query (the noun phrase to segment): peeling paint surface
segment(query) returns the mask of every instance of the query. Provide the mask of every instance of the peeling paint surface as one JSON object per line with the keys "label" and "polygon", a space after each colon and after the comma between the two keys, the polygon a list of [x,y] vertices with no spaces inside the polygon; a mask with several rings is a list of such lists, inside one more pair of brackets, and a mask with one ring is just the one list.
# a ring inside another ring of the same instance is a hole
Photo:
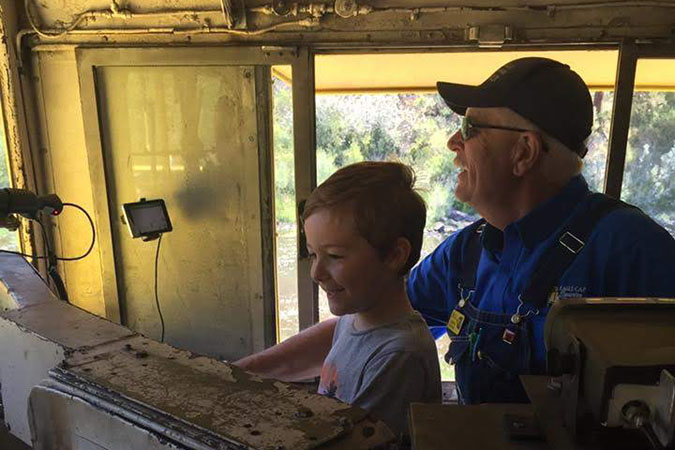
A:
{"label": "peeling paint surface", "polygon": [[[221,359],[234,360],[264,348],[260,202],[258,145],[248,137],[257,135],[257,114],[252,66],[204,65],[125,65],[125,58],[108,66],[96,66],[96,79],[106,171],[100,178],[115,178],[104,187],[111,199],[111,210],[120,211],[124,203],[142,198],[164,198],[174,229],[163,237],[158,265],[158,288],[162,312],[166,321],[165,338],[173,345]],[[118,272],[119,298],[126,325],[147,336],[160,337],[161,327],[153,297],[154,258],[157,245],[131,238],[126,225],[115,217],[110,223]]]}
{"label": "peeling paint surface", "polygon": [[73,349],[85,346],[94,346],[106,342],[134,335],[135,333],[127,328],[115,324],[60,301],[53,300],[20,310],[10,311],[0,314],[3,318],[11,321],[23,328],[39,335],[46,339],[56,342],[69,349]]}
{"label": "peeling paint surface", "polygon": [[45,283],[40,283],[39,276],[32,265],[31,265],[21,256],[10,254],[0,254],[0,310],[9,310],[20,309],[32,305],[56,299],[55,298]]}
{"label": "peeling paint surface", "polygon": [[127,399],[163,412],[221,436],[257,449],[310,449],[332,440],[350,430],[353,423],[363,420],[366,412],[335,400],[321,396],[282,382],[256,378],[233,366],[143,338],[139,337],[110,345],[107,354],[90,350],[79,351],[66,360],[64,371],[103,388],[117,392]]}

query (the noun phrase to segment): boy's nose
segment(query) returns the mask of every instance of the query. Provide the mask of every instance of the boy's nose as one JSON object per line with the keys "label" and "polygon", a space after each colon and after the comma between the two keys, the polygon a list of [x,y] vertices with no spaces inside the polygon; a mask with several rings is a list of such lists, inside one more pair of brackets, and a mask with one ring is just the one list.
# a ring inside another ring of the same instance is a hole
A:
{"label": "boy's nose", "polygon": [[323,264],[318,258],[315,258],[311,265],[310,271],[310,275],[313,281],[318,282],[324,281],[327,277],[327,273]]}

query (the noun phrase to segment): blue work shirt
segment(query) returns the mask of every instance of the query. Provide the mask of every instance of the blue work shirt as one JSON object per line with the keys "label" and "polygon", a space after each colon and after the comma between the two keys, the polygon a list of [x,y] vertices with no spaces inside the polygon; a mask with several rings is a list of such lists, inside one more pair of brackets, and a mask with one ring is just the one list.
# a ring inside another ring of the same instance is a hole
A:
{"label": "blue work shirt", "polygon": [[[675,241],[666,230],[636,208],[621,208],[605,215],[596,225],[583,248],[560,279],[549,299],[580,297],[656,297],[675,298]],[[570,180],[558,194],[506,228],[503,232],[488,224],[482,233],[481,240],[483,248],[476,276],[476,286],[472,303],[481,310],[513,315],[519,304],[518,296],[524,291],[543,252],[553,245],[566,222],[588,197],[589,189],[585,179],[580,175]],[[461,268],[460,230],[449,237],[413,269],[408,280],[408,294],[414,308],[421,313],[437,339],[444,333],[451,313],[458,303]],[[550,304],[537,315],[530,318],[532,323],[530,340],[533,362],[541,371],[545,366],[545,352],[543,330]]]}

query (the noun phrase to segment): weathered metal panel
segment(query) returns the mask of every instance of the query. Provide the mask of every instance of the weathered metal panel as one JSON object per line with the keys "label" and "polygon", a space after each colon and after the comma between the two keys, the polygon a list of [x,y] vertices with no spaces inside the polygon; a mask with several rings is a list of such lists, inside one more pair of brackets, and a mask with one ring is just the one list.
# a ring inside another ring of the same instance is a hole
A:
{"label": "weathered metal panel", "polygon": [[56,343],[46,340],[39,335],[26,331],[22,326],[0,317],[0,379],[2,394],[2,401],[4,412],[4,422],[13,434],[24,442],[30,444],[30,431],[26,414],[29,394],[32,388],[48,375],[48,371],[64,359],[64,349]]}
{"label": "weathered metal panel", "polygon": [[67,392],[63,392],[59,384],[51,380],[46,380],[33,389],[30,395],[28,415],[31,423],[32,445],[34,450],[111,450],[115,449],[138,450],[185,449],[185,447],[173,443],[142,427]]}
{"label": "weathered metal panel", "polygon": [[296,206],[298,204],[297,221],[298,268],[297,269],[299,326],[301,330],[307,328],[317,322],[319,317],[318,300],[318,289],[316,284],[312,282],[310,275],[310,261],[307,255],[306,243],[301,216],[301,206],[316,186],[316,153],[314,55],[311,49],[307,47],[302,47],[299,52],[298,63],[293,66],[293,108],[295,183]]}
{"label": "weathered metal panel", "polygon": [[0,254],[0,311],[14,310],[49,301],[53,296],[47,285],[36,281],[40,276],[36,271],[34,267],[27,262],[23,257],[11,254]]}
{"label": "weathered metal panel", "polygon": [[[190,43],[185,33],[189,32],[196,36],[218,35],[218,41],[280,42],[342,42],[437,43],[467,41],[464,32],[469,27],[511,25],[515,42],[549,40],[574,42],[589,41],[610,41],[629,36],[645,38],[671,37],[673,3],[667,0],[638,2],[621,0],[599,2],[594,0],[560,0],[554,3],[543,0],[527,0],[523,2],[479,0],[469,1],[413,1],[389,0],[373,2],[355,2],[357,14],[340,16],[334,12],[334,3],[302,2],[285,17],[272,14],[271,2],[262,0],[247,1],[245,20],[249,34],[240,29],[230,30],[220,2],[216,0],[204,1],[144,0],[125,2],[126,11],[112,10],[106,0],[61,2],[57,0],[46,0],[38,3],[33,1],[35,20],[50,33],[56,34],[79,17],[84,18],[77,23],[81,37],[93,30],[106,30],[107,39],[122,39],[128,42],[138,42],[153,38],[148,35],[165,33],[165,38]],[[80,16],[87,11],[96,11],[90,16]],[[404,34],[391,34],[392,29]]]}
{"label": "weathered metal panel", "polygon": [[[90,350],[78,351],[65,361],[65,369],[55,373],[55,377],[76,385],[80,379],[85,385],[79,386],[104,397],[106,392],[114,392],[129,403],[142,405],[166,414],[167,427],[175,419],[255,449],[312,449],[347,433],[352,425],[365,419],[365,411],[326,397],[320,396],[288,384],[251,375],[235,367],[143,338],[138,337],[127,341],[109,344]],[[128,404],[126,409],[143,410]],[[367,439],[360,442],[367,445]]]}
{"label": "weathered metal panel", "polygon": [[[55,52],[39,52],[39,91],[42,109],[42,139],[40,153],[45,162],[47,191],[57,193],[63,201],[78,204],[87,210],[92,216],[96,217],[89,173],[89,166],[85,142],[77,68],[74,49]],[[103,296],[99,254],[100,242],[96,242],[91,255],[83,260],[58,263],[72,303],[102,317],[107,317]],[[83,254],[90,244],[92,235],[89,223],[84,215],[74,208],[66,207],[60,217],[46,222],[47,227],[51,222],[54,235],[55,251],[59,257],[75,257]]]}
{"label": "weathered metal panel", "polygon": [[120,300],[125,323],[133,329],[151,336],[160,336],[160,322],[154,299],[153,285],[156,244],[132,239],[120,217],[122,204],[145,198],[165,198],[174,229],[163,237],[159,262],[159,297],[166,324],[166,340],[174,345],[222,358],[237,358],[264,347],[261,219],[257,119],[253,66],[125,66],[123,61],[119,67],[98,66],[96,73],[102,139]]}
{"label": "weathered metal panel", "polygon": [[277,324],[276,265],[275,240],[276,232],[274,164],[272,126],[272,97],[271,90],[272,84],[270,67],[265,65],[255,67],[255,82],[257,106],[258,149],[259,153],[260,198],[261,214],[261,254],[263,285],[264,331],[264,340],[263,344],[265,348],[275,345],[278,340]]}
{"label": "weathered metal panel", "polygon": [[[14,38],[19,31],[19,25],[20,6],[16,1],[0,0],[0,91],[2,98],[0,105],[2,112],[2,124],[4,128],[5,141],[3,145],[7,153],[7,159],[2,162],[8,164],[11,186],[36,190],[41,181],[36,179],[36,168],[34,164],[34,156],[30,150],[30,132],[35,131],[31,120],[33,116],[31,108],[25,109],[26,102],[30,105],[31,96],[21,89],[21,68],[22,62],[14,47]],[[29,252],[42,243],[41,236],[33,234],[34,229],[29,222],[23,221],[20,230],[20,245],[24,251]]]}
{"label": "weathered metal panel", "polygon": [[44,338],[57,342],[66,349],[73,349],[85,346],[92,346],[134,335],[133,331],[58,300],[53,297],[48,301],[19,310],[9,311],[0,314],[1,318],[8,320],[25,330],[36,333]]}
{"label": "weathered metal panel", "polygon": [[0,315],[0,380],[5,421],[13,434],[30,445],[30,436],[26,413],[27,401],[31,388],[48,376],[48,371],[62,361],[68,349],[97,344],[135,335],[131,331],[57,300],[33,268],[19,255],[0,255],[0,296],[4,310]]}

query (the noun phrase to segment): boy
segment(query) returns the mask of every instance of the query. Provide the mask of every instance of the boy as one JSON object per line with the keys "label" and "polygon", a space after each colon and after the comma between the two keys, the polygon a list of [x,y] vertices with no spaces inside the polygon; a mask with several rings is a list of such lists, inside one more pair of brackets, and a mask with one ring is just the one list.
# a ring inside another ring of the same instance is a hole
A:
{"label": "boy", "polygon": [[426,212],[424,201],[413,189],[414,175],[410,167],[394,162],[363,162],[340,169],[319,186],[306,201],[303,218],[313,280],[326,292],[331,312],[340,317],[336,326],[331,349],[324,361],[318,392],[367,409],[397,432],[405,432],[407,428],[407,414],[410,402],[441,402],[440,374],[435,344],[423,319],[410,305],[405,288],[405,276],[419,258],[422,243]]}

